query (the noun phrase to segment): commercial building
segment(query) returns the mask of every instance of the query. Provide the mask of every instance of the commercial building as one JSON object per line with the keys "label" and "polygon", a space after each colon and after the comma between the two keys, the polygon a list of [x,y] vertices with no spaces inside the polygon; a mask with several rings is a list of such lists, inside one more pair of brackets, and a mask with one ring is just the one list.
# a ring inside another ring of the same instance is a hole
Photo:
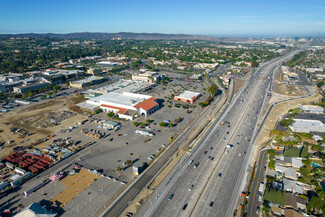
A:
{"label": "commercial building", "polygon": [[106,121],[103,123],[103,127],[105,128],[110,129],[112,130],[113,129],[120,129],[121,125],[120,123],[112,121]]}
{"label": "commercial building", "polygon": [[118,66],[119,64],[120,63],[109,61],[102,61],[95,63],[99,66],[108,67],[112,68]]}
{"label": "commercial building", "polygon": [[49,82],[53,84],[60,84],[69,81],[82,78],[84,77],[84,71],[80,70],[49,70],[51,71],[46,71],[42,72],[40,76],[47,80]]}
{"label": "commercial building", "polygon": [[0,75],[0,82],[12,82],[21,80],[24,76],[23,74],[15,73],[6,73],[8,74],[4,74]]}
{"label": "commercial building", "polygon": [[290,129],[294,132],[303,132],[307,133],[314,132],[325,132],[325,126],[321,121],[317,120],[296,119],[295,119],[292,120],[296,121],[290,126]]}
{"label": "commercial building", "polygon": [[226,76],[221,76],[219,77],[223,84],[227,86],[229,85],[230,81],[230,77]]}
{"label": "commercial building", "polygon": [[41,88],[48,87],[49,85],[49,83],[45,82],[38,82],[36,83],[28,84],[24,84],[20,86],[16,87],[13,88],[13,92],[22,94],[28,92],[28,91],[32,91],[37,90]]}
{"label": "commercial building", "polygon": [[157,72],[147,71],[143,72],[140,72],[136,74],[132,75],[132,80],[137,81],[144,81],[151,84],[160,82],[160,81],[165,79],[165,75],[161,75]]}
{"label": "commercial building", "polygon": [[105,112],[113,112],[117,114],[120,118],[124,118],[129,120],[133,120],[136,117],[143,115],[147,116],[159,109],[159,105],[157,102],[156,98],[147,95],[130,93],[125,92],[121,93],[110,92],[110,93],[99,96],[88,100],[82,103],[77,104],[79,107],[87,109],[95,110],[101,108]]}
{"label": "commercial building", "polygon": [[25,208],[21,211],[15,215],[13,216],[16,217],[54,217],[58,215],[48,210],[39,204],[34,202],[32,204]]}
{"label": "commercial building", "polygon": [[0,182],[0,191],[6,188],[9,184],[9,182],[7,181],[2,181],[4,182]]}
{"label": "commercial building", "polygon": [[210,68],[208,69],[213,69],[218,66],[219,63],[198,63],[194,65],[194,68],[197,69],[205,69]]}
{"label": "commercial building", "polygon": [[99,75],[101,73],[100,70],[91,68],[90,67],[87,71],[87,74],[91,74],[93,76]]}
{"label": "commercial building", "polygon": [[200,74],[195,74],[191,76],[187,79],[194,80],[202,80],[202,75]]}
{"label": "commercial building", "polygon": [[23,82],[22,80],[24,75],[23,74],[13,73],[6,73],[8,74],[4,74],[0,75],[0,93],[4,93],[10,91],[12,91],[14,87],[19,86],[23,84]]}
{"label": "commercial building", "polygon": [[108,80],[107,79],[107,78],[102,77],[98,77],[93,76],[80,80],[76,81],[72,81],[70,82],[70,86],[73,87],[81,89],[89,86],[102,83]]}
{"label": "commercial building", "polygon": [[90,90],[96,93],[103,94],[105,94],[111,92],[123,93],[124,92],[136,93],[142,91],[144,91],[151,88],[151,87],[156,84],[150,84],[146,82],[142,81],[139,81],[125,80],[122,79],[112,84],[107,85],[94,89]]}
{"label": "commercial building", "polygon": [[200,93],[188,91],[184,91],[184,92],[179,94],[174,97],[175,102],[176,101],[180,101],[189,103],[193,104],[195,100],[197,100],[201,95]]}

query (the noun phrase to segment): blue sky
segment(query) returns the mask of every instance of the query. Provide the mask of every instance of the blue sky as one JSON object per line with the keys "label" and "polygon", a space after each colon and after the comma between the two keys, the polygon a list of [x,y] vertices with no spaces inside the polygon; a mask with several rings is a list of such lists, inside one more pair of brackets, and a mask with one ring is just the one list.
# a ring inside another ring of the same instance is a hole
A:
{"label": "blue sky", "polygon": [[0,0],[0,33],[45,33],[49,32],[58,33],[81,32],[143,32],[176,33],[210,35],[325,35],[325,0],[319,0],[232,0],[228,1],[212,0],[178,0],[152,1],[142,0],[92,0],[21,0]]}

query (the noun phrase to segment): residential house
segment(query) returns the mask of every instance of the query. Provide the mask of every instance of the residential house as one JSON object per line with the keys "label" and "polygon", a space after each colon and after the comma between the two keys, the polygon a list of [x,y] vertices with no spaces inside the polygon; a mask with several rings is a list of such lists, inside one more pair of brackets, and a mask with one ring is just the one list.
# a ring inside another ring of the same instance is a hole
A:
{"label": "residential house", "polygon": [[288,217],[303,217],[305,216],[299,213],[293,209],[285,209],[285,215],[283,216]]}
{"label": "residential house", "polygon": [[297,210],[297,207],[296,196],[290,192],[287,192],[285,196],[285,203],[284,207],[287,208],[292,208],[296,210]]}
{"label": "residential house", "polygon": [[301,186],[296,183],[296,181],[290,179],[284,178],[283,177],[284,190],[290,192],[296,193],[303,194],[303,190],[302,186]]}
{"label": "residential house", "polygon": [[306,206],[307,202],[306,199],[300,198],[301,197],[296,197],[297,207],[298,209],[302,210],[306,210]]}
{"label": "residential house", "polygon": [[272,206],[271,209],[271,213],[276,216],[282,216],[283,213],[284,215],[284,210],[279,207],[275,206]]}
{"label": "residential house", "polygon": [[292,161],[290,157],[285,157],[281,155],[278,160],[277,158],[275,161],[276,164],[281,166],[288,167],[292,166]]}
{"label": "residential house", "polygon": [[284,175],[282,176],[293,180],[297,180],[297,174],[296,170],[291,167],[284,167],[276,164],[275,166],[275,170],[280,172]]}
{"label": "residential house", "polygon": [[301,158],[293,157],[291,159],[292,163],[292,167],[296,169],[298,169],[302,167],[303,167],[302,159]]}

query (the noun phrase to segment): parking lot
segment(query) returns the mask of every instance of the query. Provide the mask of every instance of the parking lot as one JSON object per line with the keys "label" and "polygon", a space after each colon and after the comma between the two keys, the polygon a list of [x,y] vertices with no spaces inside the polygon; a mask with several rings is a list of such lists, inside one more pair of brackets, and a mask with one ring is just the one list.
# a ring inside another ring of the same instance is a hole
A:
{"label": "parking lot", "polygon": [[[198,114],[202,110],[198,103],[204,101],[207,96],[206,85],[200,81],[188,81],[181,75],[167,75],[173,79],[166,84],[161,84],[145,92],[140,93],[150,95],[162,101],[162,106],[159,110],[147,117],[142,116],[132,121],[115,120],[108,117],[107,114],[102,112],[91,117],[84,115],[85,122],[80,125],[74,121],[69,122],[71,126],[63,128],[54,132],[54,137],[50,139],[48,143],[50,143],[61,138],[65,141],[72,140],[82,146],[90,143],[94,143],[87,152],[81,154],[77,153],[78,157],[74,160],[71,160],[71,166],[75,163],[79,164],[83,169],[95,171],[99,173],[99,177],[84,190],[76,193],[76,197],[55,209],[64,216],[85,216],[94,215],[108,202],[129,182],[134,178],[132,171],[132,166],[135,165],[139,166],[151,162],[150,156],[157,156],[162,149],[171,142],[170,137],[179,135]],[[61,182],[58,181],[49,183],[26,198],[18,199],[11,204],[17,207],[20,203],[22,207],[26,207],[33,201],[46,205],[66,188]],[[181,102],[177,102],[173,100],[173,95],[186,90],[199,92],[203,95],[192,105]],[[122,127],[118,130],[108,130],[103,127],[103,123],[107,120],[115,121],[121,123]],[[137,130],[152,132],[155,136],[146,136],[136,133]],[[102,138],[95,138],[91,136],[87,136],[85,132],[91,132],[100,134]],[[175,125],[172,127],[163,127],[159,124],[167,121]],[[141,123],[146,123],[146,128],[141,128],[134,126],[135,121]],[[90,207],[93,213],[89,213]],[[146,122],[150,118],[150,123]],[[65,170],[68,172],[69,168]]]}

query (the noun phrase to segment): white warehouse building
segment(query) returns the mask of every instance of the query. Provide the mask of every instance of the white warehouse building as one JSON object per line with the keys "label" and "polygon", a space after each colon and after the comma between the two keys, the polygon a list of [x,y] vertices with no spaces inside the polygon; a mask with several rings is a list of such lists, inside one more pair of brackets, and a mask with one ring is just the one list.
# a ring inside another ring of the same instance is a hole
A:
{"label": "white warehouse building", "polygon": [[143,115],[147,116],[151,114],[159,109],[159,105],[157,102],[156,98],[148,95],[138,94],[125,92],[121,93],[110,92],[106,94],[90,99],[82,103],[77,104],[78,107],[94,110],[101,108],[105,112],[113,112],[119,115],[120,118],[124,118],[130,120],[132,120],[136,117]]}

